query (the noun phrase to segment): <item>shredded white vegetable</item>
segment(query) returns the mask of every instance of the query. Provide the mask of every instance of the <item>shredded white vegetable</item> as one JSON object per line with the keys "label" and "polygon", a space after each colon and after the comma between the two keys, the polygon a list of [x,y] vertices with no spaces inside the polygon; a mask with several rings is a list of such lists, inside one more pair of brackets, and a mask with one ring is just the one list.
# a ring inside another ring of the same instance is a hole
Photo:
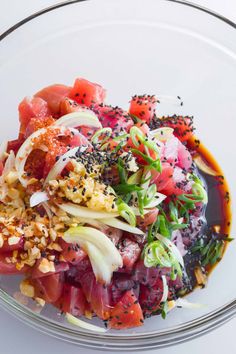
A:
{"label": "shredded white vegetable", "polygon": [[82,109],[76,112],[73,112],[63,116],[57,120],[54,124],[56,126],[62,126],[70,128],[75,128],[81,126],[88,126],[96,128],[102,128],[102,125],[94,112],[88,109],[80,108]]}
{"label": "shredded white vegetable", "polygon": [[163,288],[163,292],[162,297],[160,302],[166,302],[166,301],[168,297],[168,287],[167,280],[165,275],[162,275]]}
{"label": "shredded white vegetable", "polygon": [[109,226],[114,227],[118,229],[126,231],[134,234],[143,235],[144,233],[139,228],[135,227],[132,226],[127,223],[124,222],[116,218],[102,218],[104,219],[100,219],[100,221]]}
{"label": "shredded white vegetable", "polygon": [[81,320],[74,316],[68,313],[66,313],[65,316],[68,322],[73,325],[77,326],[84,329],[96,332],[104,333],[108,331],[105,328],[99,327]]}
{"label": "shredded white vegetable", "polygon": [[97,211],[90,209],[87,207],[82,206],[69,202],[68,203],[58,204],[58,207],[69,214],[78,217],[89,218],[93,219],[112,218],[116,217],[120,214],[117,213]]}
{"label": "shredded white vegetable", "polygon": [[63,238],[67,243],[74,243],[80,245],[87,253],[91,262],[93,270],[97,280],[102,280],[107,284],[110,282],[113,272],[123,265],[122,258],[118,250],[113,243],[110,238],[100,231],[94,228],[90,227],[79,226],[71,228],[64,233]]}
{"label": "shredded white vegetable", "polygon": [[44,186],[51,180],[55,179],[56,177],[60,175],[60,174],[66,166],[72,157],[76,156],[76,154],[78,151],[79,148],[81,152],[82,152],[86,150],[88,146],[79,146],[81,147],[76,147],[72,149],[71,149],[64,154],[59,157],[58,161],[57,161],[49,172],[44,182]]}
{"label": "shredded white vegetable", "polygon": [[33,194],[32,195],[30,198],[30,207],[34,207],[43,202],[47,201],[49,199],[47,193],[42,191],[38,191]]}

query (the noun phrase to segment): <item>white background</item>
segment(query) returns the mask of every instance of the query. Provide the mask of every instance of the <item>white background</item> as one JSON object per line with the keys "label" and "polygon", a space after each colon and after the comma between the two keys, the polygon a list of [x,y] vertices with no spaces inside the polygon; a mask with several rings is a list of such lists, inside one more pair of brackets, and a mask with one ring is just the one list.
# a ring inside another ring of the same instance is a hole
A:
{"label": "white background", "polygon": [[[76,354],[80,353],[89,354],[94,354],[96,351],[82,349],[39,333],[18,321],[0,309],[0,354],[40,354],[44,353],[47,354],[51,353],[62,354]],[[193,341],[173,347],[156,351],[159,354],[203,354],[208,353],[221,354],[226,351],[229,354],[236,354],[236,342],[235,338],[236,318],[228,323],[211,333]],[[60,1],[50,0],[0,0],[0,32],[2,32],[15,23],[26,16],[45,7],[55,4]],[[192,0],[196,3],[214,10],[236,22],[236,0]]]}

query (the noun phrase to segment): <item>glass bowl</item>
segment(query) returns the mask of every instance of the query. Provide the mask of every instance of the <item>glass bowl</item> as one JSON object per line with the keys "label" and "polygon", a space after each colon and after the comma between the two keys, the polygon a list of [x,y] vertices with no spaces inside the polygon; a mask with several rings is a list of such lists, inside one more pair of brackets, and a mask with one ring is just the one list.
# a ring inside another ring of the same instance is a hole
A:
{"label": "glass bowl", "polygon": [[[198,135],[218,161],[228,180],[232,195],[236,195],[235,175],[236,143],[235,135],[236,123],[236,25],[228,20],[208,10],[184,1],[150,0],[101,0],[79,1],[73,0],[51,7],[33,15],[14,26],[1,36],[0,75],[1,109],[2,124],[0,132],[0,139],[7,139],[16,137],[18,121],[17,105],[24,96],[30,95],[43,87],[55,82],[72,84],[75,77],[80,76],[102,84],[108,91],[108,103],[127,107],[129,98],[136,93],[144,93],[179,95],[184,99],[184,107],[169,105],[160,106],[159,113],[178,113],[194,115]],[[208,285],[204,290],[198,289],[188,297],[190,301],[207,305],[199,310],[175,309],[168,314],[166,321],[157,316],[146,320],[144,326],[126,331],[110,331],[105,334],[90,333],[71,326],[49,305],[39,313],[33,304],[24,305],[14,299],[13,295],[18,289],[16,277],[0,277],[0,305],[26,323],[43,332],[82,346],[100,349],[128,351],[152,349],[167,346],[188,340],[205,333],[222,324],[234,316],[236,312],[236,282],[229,276],[236,265],[235,243],[232,243],[228,248],[223,259],[211,275]],[[235,231],[235,223],[233,219],[232,236]],[[236,201],[234,197],[232,203],[234,208]]]}

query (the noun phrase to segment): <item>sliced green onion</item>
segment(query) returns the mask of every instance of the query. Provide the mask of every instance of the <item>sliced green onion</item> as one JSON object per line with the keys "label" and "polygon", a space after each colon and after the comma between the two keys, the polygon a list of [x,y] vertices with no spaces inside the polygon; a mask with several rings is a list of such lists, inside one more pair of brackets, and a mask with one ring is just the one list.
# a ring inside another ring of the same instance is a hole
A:
{"label": "sliced green onion", "polygon": [[147,267],[158,267],[156,266],[165,267],[170,267],[172,266],[170,258],[164,246],[161,241],[157,240],[158,241],[154,241],[145,247],[144,254],[144,265]]}
{"label": "sliced green onion", "polygon": [[169,238],[171,236],[170,233],[168,226],[167,219],[162,215],[158,215],[159,222],[159,226],[160,234],[164,236]]}
{"label": "sliced green onion", "polygon": [[131,149],[132,152],[140,156],[147,162],[148,162],[149,166],[147,167],[152,168],[158,171],[159,172],[161,172],[161,162],[159,158],[158,158],[155,160],[154,160],[150,157],[146,155],[140,151],[136,149]]}
{"label": "sliced green onion", "polygon": [[124,134],[120,135],[116,137],[113,138],[114,141],[127,140],[125,139],[129,138],[130,135],[128,134]]}
{"label": "sliced green onion", "polygon": [[145,135],[144,134],[138,127],[134,126],[132,128],[131,126],[130,132],[130,136],[134,145],[134,146],[139,147],[141,143],[143,143],[145,139]]}
{"label": "sliced green onion", "polygon": [[202,185],[203,184],[198,183],[194,183],[192,186],[192,192],[200,198],[201,198],[201,201],[205,204],[207,204],[208,200],[208,196],[206,191]]}
{"label": "sliced green onion", "polygon": [[174,257],[183,268],[184,266],[184,262],[183,258],[178,249],[173,242],[168,239],[165,237],[159,234],[157,234],[156,237],[158,239],[167,247],[170,252],[171,253],[172,253]]}
{"label": "sliced green onion", "polygon": [[127,172],[124,168],[124,166],[123,162],[121,158],[119,158],[118,161],[117,165],[120,181],[123,185],[124,184],[127,182]]}
{"label": "sliced green onion", "polygon": [[127,182],[129,184],[138,184],[140,183],[143,172],[141,168],[140,170],[139,170],[131,175],[128,179]]}
{"label": "sliced green onion", "polygon": [[151,184],[153,185],[149,186],[146,192],[146,194],[143,201],[144,203],[144,207],[146,207],[150,202],[151,204],[151,200],[152,202],[157,192],[157,188],[155,184]]}
{"label": "sliced green onion", "polygon": [[170,217],[172,221],[173,219],[173,221],[178,223],[178,210],[172,201],[170,201],[169,205]]}
{"label": "sliced green onion", "polygon": [[142,189],[142,188],[134,184],[119,184],[115,186],[114,185],[114,190],[119,194],[124,194],[137,191],[141,191]]}
{"label": "sliced green onion", "polygon": [[117,203],[118,211],[120,216],[126,220],[131,226],[135,227],[136,225],[136,217],[134,211],[133,212],[132,208],[122,201],[121,201]]}
{"label": "sliced green onion", "polygon": [[[99,144],[103,145],[110,137],[112,133],[112,129],[108,127],[109,128],[103,128],[99,130],[93,135],[92,140],[91,138],[92,143],[96,144],[100,143]],[[100,138],[103,137],[101,136],[104,136],[102,140],[98,139]]]}

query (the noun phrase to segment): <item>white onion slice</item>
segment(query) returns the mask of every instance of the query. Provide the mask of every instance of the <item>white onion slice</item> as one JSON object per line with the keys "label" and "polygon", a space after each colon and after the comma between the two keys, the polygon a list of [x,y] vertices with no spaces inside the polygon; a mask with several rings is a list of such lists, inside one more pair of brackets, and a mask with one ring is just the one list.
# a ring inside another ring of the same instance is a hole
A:
{"label": "white onion slice", "polygon": [[49,200],[48,196],[46,192],[38,191],[36,192],[32,195],[31,194],[30,201],[30,207],[34,207],[43,202],[45,202]]}
{"label": "white onion slice", "polygon": [[55,179],[56,177],[60,175],[60,174],[66,166],[72,157],[75,157],[78,150],[80,149],[81,152],[84,152],[87,148],[89,146],[82,146],[78,147],[78,146],[68,151],[64,154],[59,157],[58,161],[57,161],[49,172],[44,182],[44,186],[51,180]]}
{"label": "white onion slice", "polygon": [[110,282],[113,272],[123,265],[122,257],[117,249],[109,237],[102,232],[94,228],[90,227],[79,226],[71,228],[64,233],[63,238],[67,243],[72,243],[77,244],[84,248],[88,255],[90,259],[93,269],[94,273],[96,276],[97,280],[101,280],[106,283]]}
{"label": "white onion slice", "polygon": [[168,297],[168,290],[169,290],[166,277],[165,275],[162,275],[163,288],[163,292],[162,297],[160,302],[163,303],[161,302],[166,302],[166,301]]}
{"label": "white onion slice", "polygon": [[87,254],[90,260],[92,267],[94,273],[97,281],[101,281],[106,283],[106,285],[110,283],[113,272],[113,270],[109,261],[107,262],[105,257],[101,250],[99,250],[96,246],[89,242],[85,242],[83,247]]}
{"label": "white onion slice", "polygon": [[[43,128],[38,130],[29,136],[24,142],[21,146],[16,156],[15,166],[18,173],[18,176],[19,180],[24,187],[27,187],[28,182],[26,178],[23,177],[25,173],[24,169],[26,161],[28,157],[33,150],[34,149],[34,145],[33,141],[41,135],[46,133],[48,129],[59,129],[61,133],[65,133],[65,127],[53,126],[55,127],[51,126],[48,128]],[[40,146],[42,147],[37,147],[44,151],[48,151],[46,146]]]}
{"label": "white onion slice", "polygon": [[128,224],[116,218],[103,218],[105,219],[100,219],[100,221],[109,226],[122,230],[135,234],[141,235],[145,234],[139,228],[131,226]]}
{"label": "white onion slice", "polygon": [[150,131],[150,134],[155,137],[158,141],[160,141],[164,142],[170,139],[173,135],[174,129],[169,127],[163,127]]}
{"label": "white onion slice", "polygon": [[175,302],[175,306],[178,307],[189,309],[199,309],[205,307],[207,306],[205,304],[197,303],[192,303],[187,300],[182,298],[178,298]]}
{"label": "white onion slice", "polygon": [[217,176],[217,172],[214,170],[208,165],[206,163],[202,158],[200,155],[198,155],[193,158],[193,159],[199,169],[209,175],[216,176]]}
{"label": "white onion slice", "polygon": [[88,126],[96,128],[102,128],[102,125],[94,112],[88,109],[82,109],[76,112],[73,112],[63,116],[56,121],[53,125],[56,126],[62,126],[70,128],[75,128],[81,126]]}
{"label": "white onion slice", "polygon": [[3,161],[4,161],[6,157],[5,155],[7,151],[8,143],[8,141],[3,141],[0,145],[0,160]]}
{"label": "white onion slice", "polygon": [[5,176],[15,168],[15,162],[16,160],[14,152],[11,150],[9,155],[5,163],[4,168],[2,172],[2,176],[4,177]]}
{"label": "white onion slice", "polygon": [[156,238],[160,240],[174,255],[181,266],[184,267],[184,262],[183,257],[182,257],[180,252],[173,242],[172,242],[168,239],[160,234],[156,234]]}
{"label": "white onion slice", "polygon": [[91,324],[88,323],[79,319],[76,317],[68,313],[66,313],[65,316],[68,322],[73,325],[77,326],[84,329],[96,332],[104,333],[108,331],[104,328]]}
{"label": "white onion slice", "polygon": [[44,208],[47,214],[49,219],[52,219],[53,215],[53,214],[47,202],[43,202],[42,205]]}
{"label": "white onion slice", "polygon": [[117,213],[96,211],[83,206],[78,205],[73,203],[67,202],[69,203],[58,204],[58,207],[69,214],[78,217],[96,219],[109,218],[113,218],[119,216],[119,214]]}

